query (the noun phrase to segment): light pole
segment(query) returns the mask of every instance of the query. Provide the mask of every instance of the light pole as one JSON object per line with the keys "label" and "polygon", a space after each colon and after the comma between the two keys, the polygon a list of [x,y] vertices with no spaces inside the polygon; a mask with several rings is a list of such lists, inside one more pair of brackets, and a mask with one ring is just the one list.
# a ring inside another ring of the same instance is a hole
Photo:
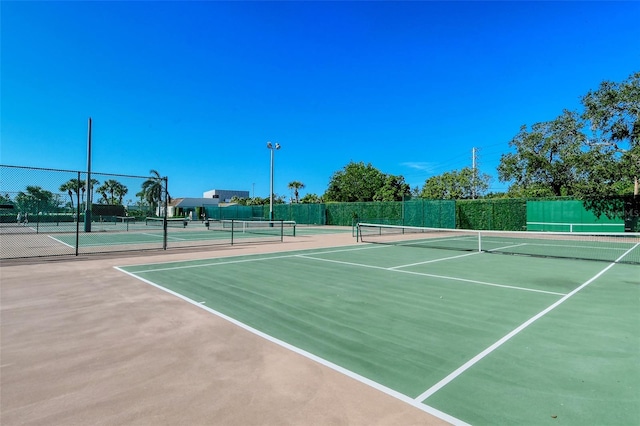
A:
{"label": "light pole", "polygon": [[91,232],[91,224],[92,220],[91,215],[92,204],[91,190],[92,192],[91,177],[91,149],[92,127],[92,120],[93,119],[89,118],[88,123],[88,132],[87,155],[87,181],[86,185],[87,191],[87,202],[85,211],[84,224],[84,232]]}
{"label": "light pole", "polygon": [[267,142],[267,147],[270,151],[270,207],[269,220],[274,220],[273,209],[273,201],[274,195],[273,191],[274,169],[274,151],[280,149],[280,144],[278,143],[272,144],[271,142]]}

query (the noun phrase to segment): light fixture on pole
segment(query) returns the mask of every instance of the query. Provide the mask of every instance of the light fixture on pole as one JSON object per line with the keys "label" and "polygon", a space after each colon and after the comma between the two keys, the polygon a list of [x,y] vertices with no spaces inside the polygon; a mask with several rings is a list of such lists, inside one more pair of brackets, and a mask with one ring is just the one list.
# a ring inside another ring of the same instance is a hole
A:
{"label": "light fixture on pole", "polygon": [[267,147],[270,151],[270,207],[269,220],[274,220],[273,209],[273,202],[274,194],[273,190],[274,170],[274,151],[280,149],[280,144],[278,143],[272,144],[271,142],[267,142]]}

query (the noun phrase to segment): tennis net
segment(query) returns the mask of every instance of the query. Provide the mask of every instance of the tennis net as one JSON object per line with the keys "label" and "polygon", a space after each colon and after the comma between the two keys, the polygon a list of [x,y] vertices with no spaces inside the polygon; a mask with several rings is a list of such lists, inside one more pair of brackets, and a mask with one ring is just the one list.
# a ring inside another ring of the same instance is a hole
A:
{"label": "tennis net", "polygon": [[[166,219],[168,227],[172,227],[185,228],[187,225],[188,221],[184,219],[180,218],[170,218]],[[161,218],[147,217],[145,220],[145,225],[149,226],[153,226],[162,227],[165,219]]]}
{"label": "tennis net", "polygon": [[534,256],[597,260],[624,263],[640,264],[640,233],[584,233],[508,231],[485,231],[454,229],[413,227],[410,226],[358,223],[358,240],[364,242],[442,249]]}
{"label": "tennis net", "polygon": [[249,220],[242,220],[228,219],[230,220],[209,221],[209,229],[215,231],[231,232],[232,244],[234,238],[241,238],[245,239],[250,238],[273,239],[283,241],[283,236],[295,236],[296,221],[275,220],[271,221],[259,220],[255,221]]}

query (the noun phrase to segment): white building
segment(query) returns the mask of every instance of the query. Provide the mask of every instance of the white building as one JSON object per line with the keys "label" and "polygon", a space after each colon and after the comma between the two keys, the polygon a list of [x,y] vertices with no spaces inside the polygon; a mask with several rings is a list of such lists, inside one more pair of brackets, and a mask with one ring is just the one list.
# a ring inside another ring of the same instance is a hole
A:
{"label": "white building", "polygon": [[194,219],[198,219],[206,207],[217,207],[219,203],[219,199],[205,198],[174,198],[168,205],[167,217],[182,216],[187,216],[189,212],[192,212],[192,216]]}
{"label": "white building", "polygon": [[239,198],[249,198],[249,191],[233,190],[223,190],[215,189],[213,190],[207,191],[203,193],[203,198],[212,199],[218,199],[222,203],[228,203],[232,197],[236,196]]}

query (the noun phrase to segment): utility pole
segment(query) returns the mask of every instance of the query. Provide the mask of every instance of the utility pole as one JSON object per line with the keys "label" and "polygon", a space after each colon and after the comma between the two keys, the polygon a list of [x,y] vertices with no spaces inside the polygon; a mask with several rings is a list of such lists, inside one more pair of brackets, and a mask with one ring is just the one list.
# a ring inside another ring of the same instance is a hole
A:
{"label": "utility pole", "polygon": [[476,149],[474,146],[472,149],[472,199],[475,199],[477,194],[476,193],[476,178],[477,174],[476,165]]}

